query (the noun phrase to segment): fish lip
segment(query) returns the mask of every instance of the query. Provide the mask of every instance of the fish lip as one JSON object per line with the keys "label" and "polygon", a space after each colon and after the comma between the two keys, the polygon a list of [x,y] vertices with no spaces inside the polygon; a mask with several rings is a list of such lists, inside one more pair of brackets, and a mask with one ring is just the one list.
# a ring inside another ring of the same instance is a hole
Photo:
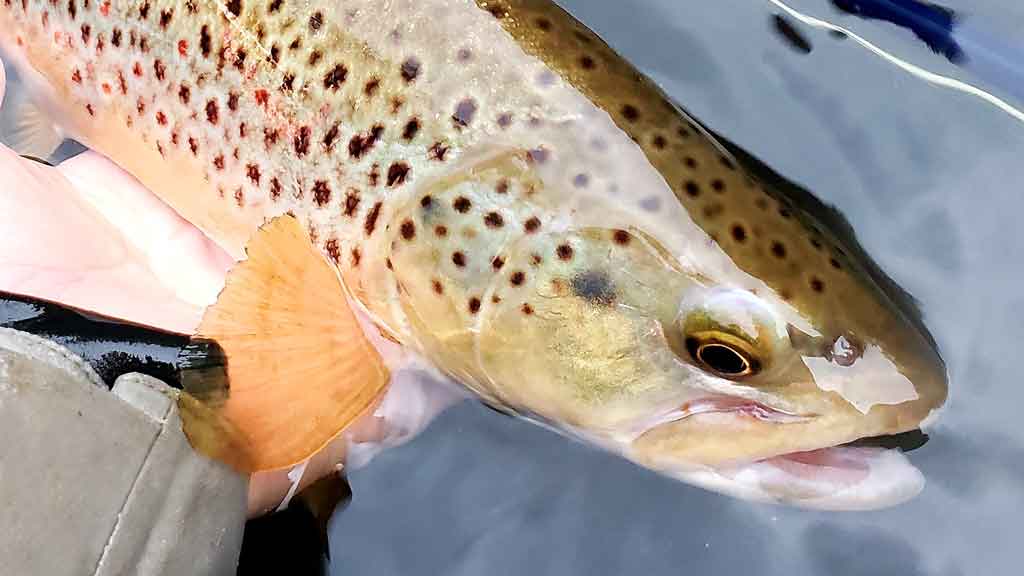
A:
{"label": "fish lip", "polygon": [[648,432],[662,425],[683,420],[696,415],[715,413],[732,413],[746,416],[773,423],[783,424],[803,422],[818,417],[813,413],[795,413],[751,399],[724,395],[709,395],[682,403],[652,417],[646,417],[634,422],[626,432],[629,441],[636,440]]}

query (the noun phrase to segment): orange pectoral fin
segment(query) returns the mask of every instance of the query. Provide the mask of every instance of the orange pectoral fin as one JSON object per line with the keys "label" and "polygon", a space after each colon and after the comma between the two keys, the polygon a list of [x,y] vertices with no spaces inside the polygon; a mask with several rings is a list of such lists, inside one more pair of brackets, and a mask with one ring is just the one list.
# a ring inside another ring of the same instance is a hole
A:
{"label": "orange pectoral fin", "polygon": [[[293,216],[281,216],[261,228],[248,243],[247,258],[230,271],[217,302],[207,310],[189,350],[195,354],[191,361],[183,363],[182,380],[185,391],[179,402],[185,432],[195,450],[246,473],[289,467],[312,456],[373,406],[386,389],[390,375],[379,353],[364,335],[335,270],[310,241],[304,229]],[[209,358],[211,349],[218,349],[212,362],[196,359]]]}

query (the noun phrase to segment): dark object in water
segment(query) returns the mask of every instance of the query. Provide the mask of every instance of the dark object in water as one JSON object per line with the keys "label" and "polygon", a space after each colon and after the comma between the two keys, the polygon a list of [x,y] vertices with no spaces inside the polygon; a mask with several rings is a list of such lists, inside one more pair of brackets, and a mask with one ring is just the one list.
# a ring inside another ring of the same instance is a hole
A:
{"label": "dark object in water", "polygon": [[944,56],[954,63],[958,63],[964,56],[963,50],[953,35],[956,13],[952,10],[938,5],[916,0],[832,0],[833,4],[838,10],[867,19],[876,19],[886,21],[910,30],[934,51]]}
{"label": "dark object in water", "polygon": [[315,482],[298,494],[284,510],[248,521],[245,528],[237,575],[242,576],[261,574],[286,574],[298,576],[319,576],[327,573],[326,568],[330,558],[327,536],[328,521],[340,504],[342,510],[351,499],[352,493],[349,484],[343,476],[332,474]]}
{"label": "dark object in water", "polygon": [[171,386],[180,388],[179,371],[180,366],[179,353],[190,341],[188,336],[133,324],[54,303],[29,297],[0,292],[0,327],[15,329],[49,339],[65,347],[85,360],[110,387],[120,375],[134,372],[143,373],[161,380]]}
{"label": "dark object in water", "polygon": [[813,47],[808,39],[786,18],[780,14],[775,14],[772,18],[775,31],[795,50],[804,54],[809,54],[813,49]]}

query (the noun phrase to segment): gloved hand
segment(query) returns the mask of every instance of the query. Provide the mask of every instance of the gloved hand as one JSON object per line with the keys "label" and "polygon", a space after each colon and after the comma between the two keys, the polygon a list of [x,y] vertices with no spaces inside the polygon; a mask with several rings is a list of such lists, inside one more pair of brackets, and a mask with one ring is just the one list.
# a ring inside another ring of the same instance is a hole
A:
{"label": "gloved hand", "polygon": [[[53,167],[24,158],[0,144],[0,249],[0,291],[25,294],[145,325],[188,334],[197,326],[205,307],[214,301],[233,260],[221,249],[144,188],[133,177],[96,152],[86,152]],[[413,374],[400,372],[377,412],[363,419],[310,460],[301,475],[301,483],[295,488],[287,470],[255,474],[250,483],[249,512],[251,517],[272,510],[289,494],[336,470],[344,462],[350,445],[361,445],[360,460],[365,461],[369,446],[400,443],[424,428],[436,414],[462,397],[450,388],[436,386]],[[0,65],[0,101],[7,85]]]}

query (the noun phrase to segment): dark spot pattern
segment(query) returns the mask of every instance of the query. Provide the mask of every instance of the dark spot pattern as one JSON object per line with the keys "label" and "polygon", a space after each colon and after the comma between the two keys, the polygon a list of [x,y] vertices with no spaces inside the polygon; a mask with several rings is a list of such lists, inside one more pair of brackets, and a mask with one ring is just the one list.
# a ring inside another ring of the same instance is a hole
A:
{"label": "dark spot pattern", "polygon": [[207,103],[205,108],[207,120],[210,124],[217,125],[219,121],[219,107],[217,101],[213,99],[209,99]]}
{"label": "dark spot pattern", "polygon": [[574,249],[570,244],[566,243],[559,245],[556,249],[556,253],[559,259],[564,261],[568,261],[572,259],[574,255]]}
{"label": "dark spot pattern", "polygon": [[367,132],[363,134],[357,134],[353,136],[349,142],[348,148],[350,156],[355,159],[359,159],[367,152],[372,149],[383,133],[385,128],[379,124],[374,126]]}
{"label": "dark spot pattern", "polygon": [[331,190],[327,182],[322,180],[318,180],[314,182],[313,191],[313,198],[316,205],[321,208],[325,207],[330,202],[332,195]]}
{"label": "dark spot pattern", "polygon": [[773,255],[777,258],[781,259],[785,259],[787,254],[786,248],[784,244],[778,241],[774,241],[771,245],[771,250]]}
{"label": "dark spot pattern", "polygon": [[460,101],[456,106],[455,112],[452,116],[453,121],[457,127],[462,128],[469,126],[475,117],[477,110],[477,104],[472,98],[467,98]]}
{"label": "dark spot pattern", "polygon": [[409,57],[401,64],[401,74],[403,79],[408,83],[414,82],[420,74],[421,64],[419,60],[414,57]]}
{"label": "dark spot pattern", "polygon": [[349,189],[346,194],[344,205],[344,215],[348,217],[353,217],[357,211],[361,200],[360,193],[354,189]]}
{"label": "dark spot pattern", "polygon": [[468,213],[472,206],[471,201],[467,198],[463,196],[459,196],[454,200],[453,204],[453,208],[458,212],[463,214]]}
{"label": "dark spot pattern", "polygon": [[378,200],[373,206],[366,216],[364,223],[364,231],[367,236],[371,236],[375,230],[377,221],[379,218],[382,206],[382,202]]}
{"label": "dark spot pattern", "polygon": [[490,212],[484,217],[484,221],[487,227],[492,228],[500,228],[504,226],[504,219],[500,213],[496,212]]}
{"label": "dark spot pattern", "polygon": [[590,270],[581,273],[573,277],[570,284],[573,292],[576,296],[595,304],[610,305],[615,302],[616,296],[611,280],[605,272]]}
{"label": "dark spot pattern", "polygon": [[414,223],[411,219],[407,219],[401,223],[400,231],[401,235],[404,240],[409,241],[413,240],[416,235],[416,228]]}
{"label": "dark spot pattern", "polygon": [[406,180],[411,169],[411,167],[408,163],[400,161],[392,164],[388,169],[387,182],[387,187],[396,187],[402,185]]}
{"label": "dark spot pattern", "polygon": [[305,156],[309,152],[311,134],[311,130],[309,126],[301,126],[293,141],[294,150],[299,157]]}
{"label": "dark spot pattern", "polygon": [[341,64],[337,64],[324,76],[323,83],[325,89],[329,89],[336,92],[346,80],[348,72],[347,68]]}

